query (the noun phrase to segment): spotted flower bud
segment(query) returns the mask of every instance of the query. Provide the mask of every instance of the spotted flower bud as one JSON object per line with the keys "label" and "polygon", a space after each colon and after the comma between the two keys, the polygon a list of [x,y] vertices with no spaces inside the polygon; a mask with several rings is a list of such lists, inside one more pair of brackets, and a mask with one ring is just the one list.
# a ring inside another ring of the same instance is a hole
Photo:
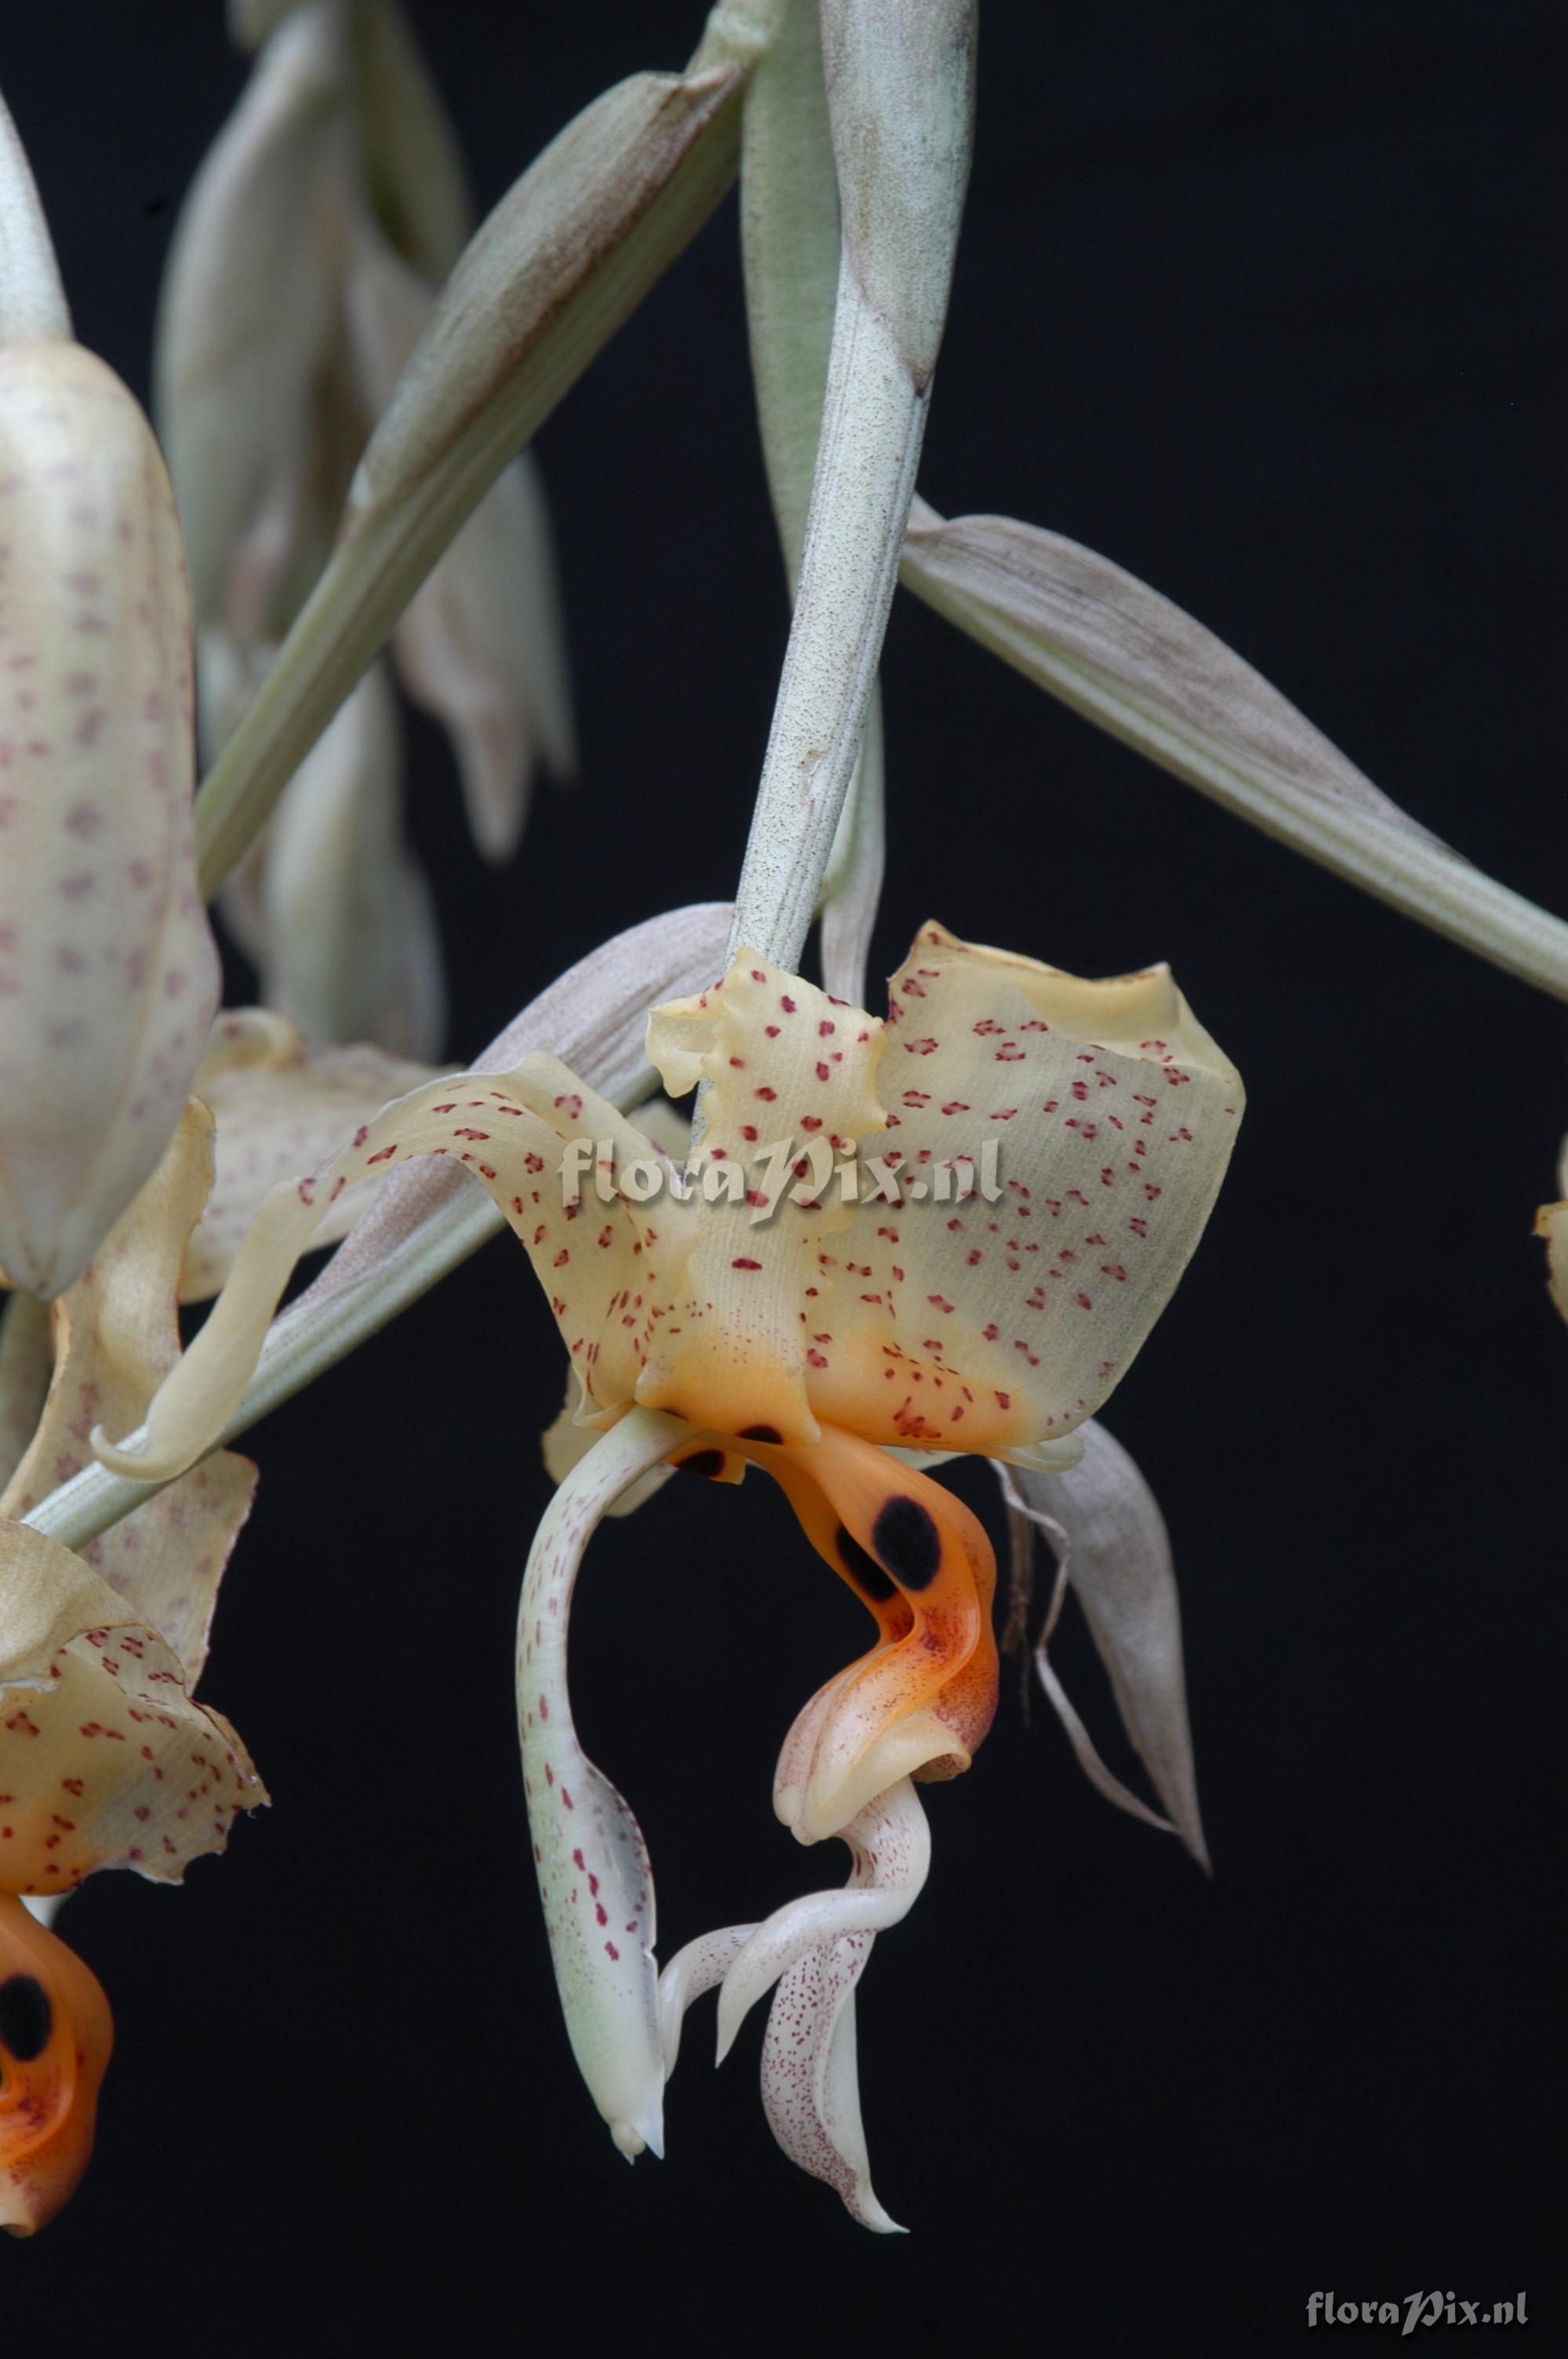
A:
{"label": "spotted flower bud", "polygon": [[180,539],[165,469],[143,412],[110,369],[79,345],[60,339],[0,346],[0,1262],[14,1282],[47,1298],[69,1285],[163,1154],[204,1050],[218,994],[218,963],[196,885],[191,816],[192,766],[189,608]]}

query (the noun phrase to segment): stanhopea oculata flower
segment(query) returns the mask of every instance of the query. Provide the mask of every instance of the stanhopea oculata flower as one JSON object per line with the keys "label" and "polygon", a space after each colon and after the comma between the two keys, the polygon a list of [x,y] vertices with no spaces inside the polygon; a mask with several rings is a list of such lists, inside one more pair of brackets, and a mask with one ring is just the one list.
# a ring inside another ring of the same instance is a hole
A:
{"label": "stanhopea oculata flower", "polygon": [[[647,1050],[674,1096],[704,1087],[702,1155],[681,1180],[653,1142],[552,1057],[532,1055],[507,1073],[434,1081],[388,1105],[314,1176],[275,1188],[265,1201],[205,1330],[158,1393],[135,1451],[93,1439],[106,1463],[143,1478],[175,1475],[208,1447],[238,1400],[289,1268],[346,1188],[415,1155],[452,1156],[483,1182],[524,1245],[547,1293],[578,1384],[578,1426],[601,1437],[567,1473],[529,1557],[519,1627],[519,1713],[535,1858],[568,2028],[588,2084],[624,2152],[661,2146],[663,2089],[687,2002],[720,1982],[720,2040],[777,1984],[764,2060],[764,2099],[780,2142],[871,2226],[892,2227],[871,2190],[855,2089],[853,1992],[875,1931],[903,1916],[924,1881],[929,1841],[913,1784],[967,1768],[995,1708],[992,1549],[970,1511],[900,1452],[978,1452],[1044,1472],[1074,1462],[1076,1433],[1126,1370],[1194,1250],[1227,1165],[1242,1102],[1238,1076],[1162,970],[1092,984],[926,926],[893,982],[885,1023],[742,950],[719,984],[653,1012]],[[841,1835],[855,1860],[848,1887],[689,1945],[657,1976],[651,1873],[631,1811],[577,1746],[565,1683],[569,1595],[589,1535],[619,1494],[663,1463],[735,1482],[754,1466],[782,1484],[813,1548],[868,1606],[876,1641],[808,1703],[784,1743],[774,1792],[778,1814],[805,1843]],[[982,1192],[975,1170],[994,1141],[997,1184]],[[838,1167],[855,1161],[852,1200]]]}
{"label": "stanhopea oculata flower", "polygon": [[219,1714],[193,1701],[220,1581],[252,1501],[255,1470],[243,1457],[219,1451],[76,1555],[18,1520],[80,1463],[92,1417],[135,1418],[178,1351],[176,1303],[188,1240],[207,1197],[212,1169],[212,1117],[193,1099],[157,1169],[54,1308],[53,1378],[32,1440],[0,1495],[0,2225],[25,2234],[44,2224],[69,2197],[89,2157],[98,2089],[112,2041],[107,2004],[92,1973],[24,1910],[21,1897],[59,1898],[100,1867],[126,1866],[158,1881],[178,1881],[189,1859],[222,1847],[235,1815],[266,1799],[238,1737]]}

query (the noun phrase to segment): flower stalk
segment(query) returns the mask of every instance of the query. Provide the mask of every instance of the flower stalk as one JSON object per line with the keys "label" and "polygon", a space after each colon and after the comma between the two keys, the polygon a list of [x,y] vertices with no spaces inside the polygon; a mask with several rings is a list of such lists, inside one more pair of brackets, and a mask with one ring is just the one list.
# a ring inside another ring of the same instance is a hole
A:
{"label": "flower stalk", "polygon": [[975,11],[970,0],[920,0],[900,13],[826,0],[822,12],[823,62],[841,216],[840,259],[825,397],[794,614],[736,904],[731,950],[745,946],[787,968],[797,967],[827,870],[871,695],[914,491],[968,181],[973,132]]}

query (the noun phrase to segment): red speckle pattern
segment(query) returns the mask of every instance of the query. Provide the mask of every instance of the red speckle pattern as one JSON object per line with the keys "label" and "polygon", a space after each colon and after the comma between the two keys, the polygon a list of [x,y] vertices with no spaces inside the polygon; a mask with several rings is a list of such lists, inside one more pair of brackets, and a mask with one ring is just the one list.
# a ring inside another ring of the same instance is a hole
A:
{"label": "red speckle pattern", "polygon": [[[516,1676],[524,1783],[538,1882],[557,1981],[579,2054],[621,2044],[646,2063],[659,2054],[654,2016],[655,1926],[651,1870],[637,1822],[617,1791],[582,1753],[572,1718],[567,1681],[568,1627],[573,1592],[585,1549],[602,1514],[628,1482],[648,1470],[678,1435],[665,1420],[657,1420],[651,1440],[622,1427],[565,1478],[536,1532],[524,1576],[518,1622]],[[597,2083],[587,2061],[583,2066],[597,2100],[611,2119],[635,2110],[634,2093],[618,2099],[612,2080]],[[655,2091],[663,2074],[650,2066]]]}
{"label": "red speckle pattern", "polygon": [[[1195,1245],[1229,1154],[1241,1099],[1235,1071],[1195,1024],[1163,971],[1103,984],[1084,983],[1029,961],[976,948],[928,925],[890,987],[889,1040],[920,1059],[921,1085],[899,1091],[880,1149],[895,1167],[905,1206],[895,1234],[862,1208],[842,1253],[823,1257],[825,1277],[856,1277],[858,1314],[809,1393],[818,1414],[881,1439],[946,1447],[1015,1447],[1064,1435],[1095,1409],[1131,1359]],[[979,1193],[981,1148],[999,1131],[997,1201]],[[918,998],[921,1031],[903,1038],[903,1010]]]}
{"label": "red speckle pattern", "polygon": [[0,1680],[39,1683],[24,1706],[0,1710],[0,1890],[36,1895],[65,1890],[99,1866],[125,1863],[157,1879],[178,1881],[189,1859],[223,1847],[235,1815],[267,1799],[255,1772],[229,1723],[190,1700],[182,1665],[156,1631],[127,1625],[120,1600],[66,1551],[22,1527],[14,1527],[1,1580],[18,1581],[26,1589],[51,1585],[57,1618],[68,1616],[76,1595],[118,1618],[58,1644],[15,1645],[0,1660]]}

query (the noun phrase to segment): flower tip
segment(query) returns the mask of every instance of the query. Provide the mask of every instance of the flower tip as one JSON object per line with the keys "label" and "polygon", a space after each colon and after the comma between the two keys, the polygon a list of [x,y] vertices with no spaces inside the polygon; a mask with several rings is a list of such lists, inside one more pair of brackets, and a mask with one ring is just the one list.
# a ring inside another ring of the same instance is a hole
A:
{"label": "flower tip", "polygon": [[642,2110],[641,2119],[635,2122],[624,2117],[605,2115],[613,2145],[632,2163],[645,2151],[652,2153],[655,2159],[664,2159],[664,2140],[661,2097],[656,2097]]}
{"label": "flower tip", "polygon": [[858,2223],[879,2234],[906,2234],[911,2232],[904,2225],[894,2221],[881,2204],[870,2184],[868,2179],[857,2184],[852,2199],[847,2199],[847,2207]]}
{"label": "flower tip", "polygon": [[112,1441],[103,1425],[95,1425],[90,1431],[89,1446],[95,1460],[112,1473],[134,1481],[151,1481],[157,1478],[146,1464],[147,1450],[146,1440],[134,1448],[129,1442],[118,1444]]}

